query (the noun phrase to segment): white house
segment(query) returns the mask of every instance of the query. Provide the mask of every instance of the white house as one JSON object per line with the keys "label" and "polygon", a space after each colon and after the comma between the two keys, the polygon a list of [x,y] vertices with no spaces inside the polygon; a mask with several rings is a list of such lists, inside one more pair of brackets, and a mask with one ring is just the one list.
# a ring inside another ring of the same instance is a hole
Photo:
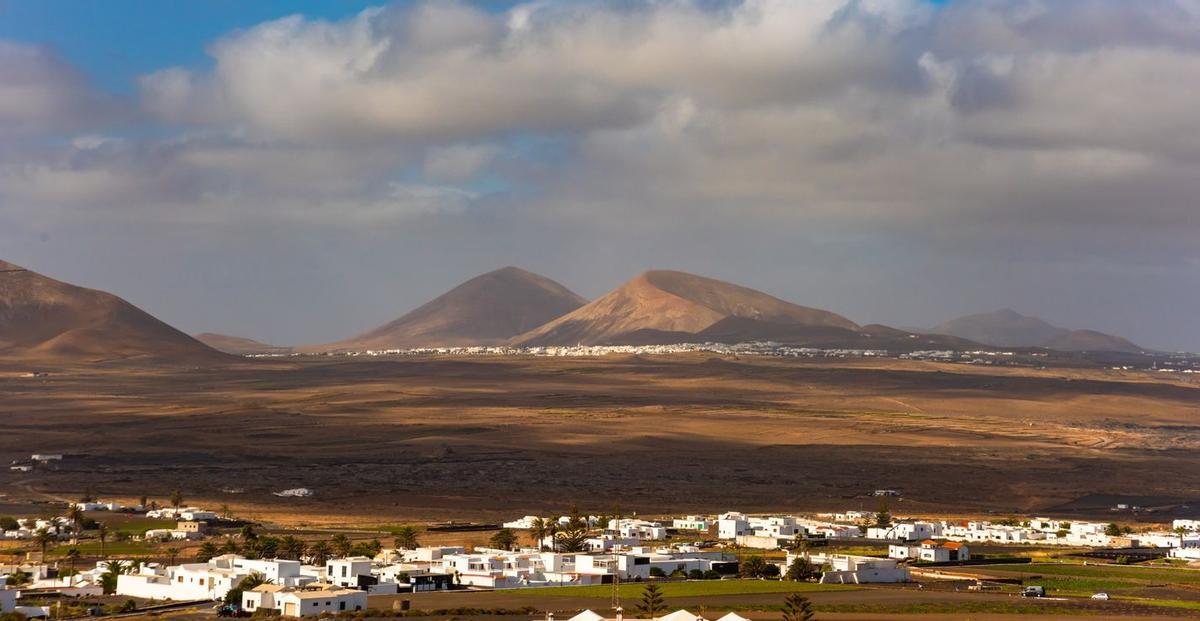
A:
{"label": "white house", "polygon": [[165,567],[155,563],[142,563],[135,573],[118,576],[117,594],[154,600],[213,600],[220,599],[243,579],[254,573],[261,574],[273,583],[283,586],[298,587],[317,581],[317,577],[302,574],[300,562],[289,560],[255,560],[230,554],[215,557],[206,563],[194,563]]}
{"label": "white house", "polygon": [[504,523],[501,525],[505,528],[519,530],[527,530],[532,529],[534,522],[540,518],[537,516],[528,515],[518,519]]}
{"label": "white house", "polygon": [[608,531],[622,538],[634,538],[640,540],[660,540],[666,538],[666,529],[661,523],[637,519],[611,519],[606,526]]}
{"label": "white house", "polygon": [[866,534],[867,538],[871,539],[905,541],[915,541],[943,536],[940,524],[935,523],[919,522],[897,522],[886,528],[874,527],[869,527]]}
{"label": "white house", "polygon": [[360,582],[358,576],[372,576],[372,560],[366,557],[359,556],[328,560],[326,564],[326,579],[329,583],[344,587],[357,588]]}
{"label": "white house", "polygon": [[961,542],[943,542],[939,543],[932,540],[926,540],[917,545],[897,544],[890,544],[889,549],[889,558],[902,560],[911,559],[926,562],[940,562],[961,561],[970,560],[969,548]]}
{"label": "white house", "polygon": [[673,520],[671,527],[677,530],[687,530],[705,532],[714,524],[705,516],[699,516],[689,515],[681,519],[678,518]]}
{"label": "white house", "polygon": [[323,613],[337,613],[367,609],[369,595],[364,591],[349,589],[323,590],[312,591],[289,589],[272,592],[273,608],[288,617],[302,617],[317,616]]}
{"label": "white house", "polygon": [[[811,554],[807,556],[811,563],[818,566],[828,564],[832,569],[823,572],[820,582],[828,584],[897,583],[910,581],[909,568],[899,565],[899,560],[848,555],[828,554]],[[796,555],[789,553],[787,560],[788,566],[795,559]]]}
{"label": "white house", "polygon": [[740,536],[753,534],[753,530],[750,525],[749,519],[743,514],[735,512],[730,512],[720,515],[717,522],[718,528],[718,538],[726,540],[733,540]]}
{"label": "white house", "polygon": [[1172,530],[1181,528],[1190,532],[1200,532],[1200,520],[1190,519],[1177,519],[1172,522]]}

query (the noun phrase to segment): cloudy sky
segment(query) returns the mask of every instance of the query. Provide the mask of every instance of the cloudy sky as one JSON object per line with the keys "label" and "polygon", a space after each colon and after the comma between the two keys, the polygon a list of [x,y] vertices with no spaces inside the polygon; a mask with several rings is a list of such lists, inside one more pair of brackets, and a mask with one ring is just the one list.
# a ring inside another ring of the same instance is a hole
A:
{"label": "cloudy sky", "polygon": [[730,280],[866,322],[924,327],[961,314],[1011,307],[1068,327],[1112,331],[1151,347],[1200,350],[1200,0],[733,0],[465,2],[209,2],[0,0],[0,257],[68,281],[114,291],[187,332],[218,331],[283,344],[333,341],[391,319],[472,275],[511,263],[545,274],[587,296],[596,296],[646,268],[675,268]]}

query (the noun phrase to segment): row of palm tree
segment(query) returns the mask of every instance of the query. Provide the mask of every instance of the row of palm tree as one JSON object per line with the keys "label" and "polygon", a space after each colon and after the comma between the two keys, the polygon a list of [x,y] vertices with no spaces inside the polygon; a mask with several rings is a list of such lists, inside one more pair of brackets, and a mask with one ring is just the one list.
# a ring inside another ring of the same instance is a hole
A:
{"label": "row of palm tree", "polygon": [[[636,611],[642,618],[655,619],[666,612],[669,608],[661,588],[654,582],[647,584],[643,589],[641,597],[635,605]],[[782,609],[782,621],[811,621],[816,617],[810,600],[799,593],[792,593],[786,597]]]}

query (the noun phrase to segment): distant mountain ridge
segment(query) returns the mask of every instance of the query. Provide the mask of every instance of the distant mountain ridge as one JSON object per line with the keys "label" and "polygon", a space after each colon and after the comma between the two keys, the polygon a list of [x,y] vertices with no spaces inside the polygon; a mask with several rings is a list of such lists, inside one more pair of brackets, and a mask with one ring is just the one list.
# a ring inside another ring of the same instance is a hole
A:
{"label": "distant mountain ridge", "polygon": [[728,318],[742,318],[765,323],[856,330],[857,324],[832,312],[797,305],[752,289],[713,279],[677,271],[657,270],[643,273],[595,301],[513,339],[512,344],[527,346],[592,344],[618,344],[630,339],[695,338],[700,333]]}
{"label": "distant mountain ridge", "polygon": [[950,335],[993,346],[1004,347],[1040,347],[1062,351],[1107,351],[1133,353],[1142,351],[1141,347],[1121,337],[1090,330],[1072,330],[1055,326],[1037,317],[1023,315],[1011,309],[1003,309],[998,311],[965,316],[942,323],[932,329],[930,333]]}
{"label": "distant mountain ridge", "polygon": [[222,361],[227,357],[110,293],[68,284],[4,261],[0,261],[0,357],[27,360],[68,361],[100,361],[138,359],[193,363]]}
{"label": "distant mountain ridge", "polygon": [[266,344],[249,338],[226,335],[206,332],[193,335],[195,339],[216,350],[233,355],[271,354],[278,355],[285,355],[294,352],[293,348]]}
{"label": "distant mountain ridge", "polygon": [[514,337],[585,305],[586,300],[553,280],[516,267],[505,267],[473,278],[431,301],[393,321],[355,337],[326,345],[301,348],[305,350],[329,351],[486,345],[502,344]]}

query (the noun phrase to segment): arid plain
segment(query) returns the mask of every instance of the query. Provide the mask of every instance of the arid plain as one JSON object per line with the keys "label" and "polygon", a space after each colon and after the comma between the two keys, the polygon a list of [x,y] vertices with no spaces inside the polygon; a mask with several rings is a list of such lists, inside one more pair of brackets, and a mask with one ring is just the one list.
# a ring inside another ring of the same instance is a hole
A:
{"label": "arid plain", "polygon": [[[18,459],[39,451],[68,453],[61,465],[28,473],[2,471],[0,490],[13,500],[76,496],[86,490],[107,497],[164,496],[177,487],[191,500],[242,507],[264,518],[296,524],[499,518],[578,505],[585,509],[657,512],[874,508],[876,487],[903,490],[893,509],[907,513],[1021,513],[1099,508],[1074,501],[1089,494],[1138,496],[1141,504],[1175,510],[1200,496],[1200,382],[1183,375],[1111,370],[1007,368],[897,360],[803,359],[689,354],[589,358],[495,357],[302,357],[236,361],[204,367],[79,366],[33,377],[17,362],[0,367],[0,414],[9,432],[0,435],[0,459]],[[294,487],[312,488],[313,498],[281,499],[271,492]]]}

